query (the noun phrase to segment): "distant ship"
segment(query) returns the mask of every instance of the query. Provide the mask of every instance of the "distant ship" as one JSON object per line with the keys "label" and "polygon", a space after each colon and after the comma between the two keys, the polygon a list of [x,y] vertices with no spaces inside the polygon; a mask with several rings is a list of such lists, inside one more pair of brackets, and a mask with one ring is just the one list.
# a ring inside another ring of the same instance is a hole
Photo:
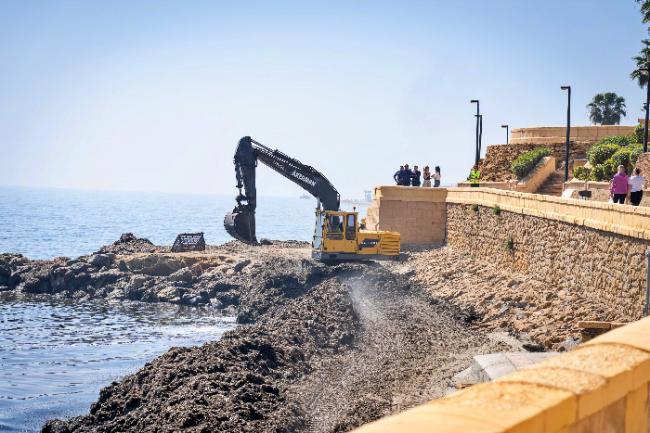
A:
{"label": "distant ship", "polygon": [[311,197],[310,195],[304,194],[300,196],[300,199],[310,199]]}

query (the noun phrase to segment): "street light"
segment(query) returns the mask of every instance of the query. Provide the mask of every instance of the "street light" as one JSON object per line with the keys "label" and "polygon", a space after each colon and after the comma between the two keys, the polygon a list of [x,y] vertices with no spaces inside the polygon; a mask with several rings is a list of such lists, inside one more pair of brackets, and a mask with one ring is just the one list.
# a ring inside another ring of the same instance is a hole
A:
{"label": "street light", "polygon": [[476,130],[475,141],[476,139],[475,148],[475,165],[478,166],[480,157],[479,151],[480,129],[480,104],[479,100],[471,100],[470,102],[476,104]]}
{"label": "street light", "polygon": [[646,96],[645,111],[644,134],[643,144],[644,146],[644,153],[648,152],[648,127],[649,117],[650,95],[650,57],[647,56],[646,72],[647,78],[646,86],[647,92]]}
{"label": "street light", "polygon": [[481,113],[479,116],[479,132],[478,151],[478,157],[480,161],[480,157],[482,149],[482,136],[483,116]]}
{"label": "street light", "polygon": [[561,90],[567,90],[568,99],[567,108],[567,122],[566,131],[565,154],[565,172],[564,181],[567,182],[569,175],[569,162],[570,140],[570,116],[571,94],[571,86],[561,86]]}
{"label": "street light", "polygon": [[506,144],[509,144],[509,125],[505,124],[506,125],[501,125],[501,128],[505,128],[506,130]]}

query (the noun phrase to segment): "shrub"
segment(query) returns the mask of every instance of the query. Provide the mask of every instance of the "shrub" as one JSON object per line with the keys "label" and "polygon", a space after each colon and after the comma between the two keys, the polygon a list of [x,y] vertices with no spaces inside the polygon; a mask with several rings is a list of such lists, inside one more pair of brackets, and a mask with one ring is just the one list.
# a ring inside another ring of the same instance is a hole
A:
{"label": "shrub", "polygon": [[638,143],[643,143],[644,133],[644,125],[640,124],[638,124],[635,128],[634,134],[635,136],[635,142]]}
{"label": "shrub", "polygon": [[573,173],[573,177],[579,180],[581,180],[586,181],[591,179],[591,169],[587,168],[583,166],[579,166],[574,168]]}
{"label": "shrub", "polygon": [[474,204],[472,205],[471,206],[471,210],[478,213],[479,209],[479,208],[478,204]]}
{"label": "shrub", "polygon": [[501,212],[501,208],[497,205],[495,205],[493,209],[494,216],[495,215],[499,216]]}
{"label": "shrub", "polygon": [[514,239],[511,237],[510,237],[505,241],[505,245],[506,249],[512,252],[514,249]]}
{"label": "shrub", "polygon": [[612,143],[606,143],[601,141],[591,146],[587,152],[587,158],[593,168],[597,165],[602,164],[610,158],[611,158],[613,154],[620,149],[620,145]]}
{"label": "shrub", "polygon": [[547,148],[542,147],[520,154],[513,162],[511,168],[512,171],[520,180],[531,172],[541,159],[549,155],[551,151]]}
{"label": "shrub", "polygon": [[614,162],[611,158],[604,163],[594,166],[591,172],[592,174],[591,179],[597,181],[601,181],[610,180],[616,172],[616,166]]}
{"label": "shrub", "polygon": [[636,137],[633,135],[628,135],[624,136],[610,136],[602,139],[597,143],[608,144],[613,144],[624,147],[636,142]]}

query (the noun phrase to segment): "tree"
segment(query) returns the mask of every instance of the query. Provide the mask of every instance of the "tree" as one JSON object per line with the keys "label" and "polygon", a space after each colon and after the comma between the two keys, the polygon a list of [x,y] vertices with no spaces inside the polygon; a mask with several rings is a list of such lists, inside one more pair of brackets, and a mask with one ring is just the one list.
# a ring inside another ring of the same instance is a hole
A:
{"label": "tree", "polygon": [[596,124],[607,125],[612,125],[619,124],[621,120],[626,114],[626,107],[624,98],[612,92],[607,92],[605,93],[600,93],[595,95],[592,101],[587,106],[591,121]]}
{"label": "tree", "polygon": [[646,23],[650,22],[650,0],[634,0],[637,2],[636,3],[640,4],[640,10],[643,17],[641,22]]}
{"label": "tree", "polygon": [[629,75],[632,79],[637,81],[638,85],[642,88],[647,84],[648,80],[648,64],[650,60],[650,38],[642,40],[643,47],[638,55],[632,58],[636,64],[636,69]]}

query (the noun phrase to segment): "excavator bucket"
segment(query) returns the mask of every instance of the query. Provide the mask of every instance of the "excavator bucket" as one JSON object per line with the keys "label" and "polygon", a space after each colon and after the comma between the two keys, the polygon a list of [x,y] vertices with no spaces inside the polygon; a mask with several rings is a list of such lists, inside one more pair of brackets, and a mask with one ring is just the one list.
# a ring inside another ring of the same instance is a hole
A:
{"label": "excavator bucket", "polygon": [[244,208],[242,209],[235,208],[232,212],[225,215],[224,220],[224,226],[227,232],[234,238],[249,244],[257,244],[255,229],[255,218],[254,213]]}

